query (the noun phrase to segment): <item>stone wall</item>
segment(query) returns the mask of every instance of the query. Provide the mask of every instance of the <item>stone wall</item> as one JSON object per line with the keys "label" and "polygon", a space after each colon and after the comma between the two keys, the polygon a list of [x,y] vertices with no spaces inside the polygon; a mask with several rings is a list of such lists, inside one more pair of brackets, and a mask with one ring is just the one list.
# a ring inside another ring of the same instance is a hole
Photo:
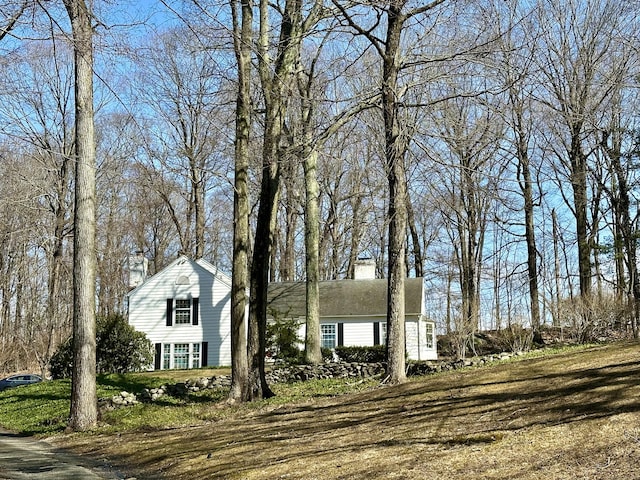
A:
{"label": "stone wall", "polygon": [[[317,379],[340,378],[370,378],[384,375],[385,369],[385,363],[354,363],[339,362],[316,365],[298,365],[275,368],[267,374],[267,380],[269,384],[305,381]],[[100,406],[103,410],[135,405],[140,402],[153,402],[165,395],[169,395],[180,398],[205,389],[229,388],[231,384],[231,377],[227,375],[204,377],[174,384],[170,384],[151,389],[146,389],[137,396],[127,392],[122,392],[110,398],[100,400]],[[407,365],[407,376],[418,376],[427,375],[442,371],[454,370],[467,367],[480,366],[493,362],[506,360],[517,354],[501,353],[501,354],[462,360],[451,360],[412,362]]]}

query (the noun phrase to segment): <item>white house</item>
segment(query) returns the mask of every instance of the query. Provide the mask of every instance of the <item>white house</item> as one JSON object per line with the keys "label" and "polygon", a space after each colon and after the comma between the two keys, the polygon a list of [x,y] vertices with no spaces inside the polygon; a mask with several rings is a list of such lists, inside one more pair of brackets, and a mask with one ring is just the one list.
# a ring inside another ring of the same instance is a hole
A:
{"label": "white house", "polygon": [[[154,275],[146,279],[146,274],[135,271],[133,279],[136,287],[128,293],[128,321],[135,329],[145,333],[155,348],[154,369],[182,369],[231,364],[231,333],[230,304],[231,278],[203,259],[195,260],[182,256]],[[366,261],[357,265],[354,280],[320,281],[320,316],[322,343],[324,347],[333,348],[340,345],[351,346],[370,346],[386,343],[386,318],[387,280],[372,278],[374,270]],[[435,327],[426,317],[424,311],[424,287],[422,278],[407,278],[405,282],[405,311],[406,345],[408,358],[414,360],[429,360],[437,358]],[[306,296],[304,282],[270,283],[268,293],[268,314],[270,318],[292,318],[300,321],[299,335],[303,340]],[[140,265],[140,258],[130,260],[131,265]]]}
{"label": "white house", "polygon": [[139,285],[128,293],[128,316],[129,324],[139,331],[144,332],[155,347],[154,369],[182,369],[231,364],[230,304],[231,278],[203,259],[194,260],[181,256],[155,275],[140,281],[135,277]]}
{"label": "white house", "polygon": [[[375,265],[366,260],[361,260],[356,266],[354,279],[325,281],[319,283],[320,299],[320,321],[322,346],[329,348],[340,346],[369,346],[385,344],[386,340],[387,292],[388,287],[387,279],[375,279]],[[427,319],[424,311],[425,297],[423,278],[406,278],[405,283],[405,335],[407,355],[410,360],[437,360],[437,346],[434,322]],[[268,314],[271,319],[293,319],[300,322],[299,336],[304,340],[305,330],[306,288],[304,282],[285,282],[270,284]]]}

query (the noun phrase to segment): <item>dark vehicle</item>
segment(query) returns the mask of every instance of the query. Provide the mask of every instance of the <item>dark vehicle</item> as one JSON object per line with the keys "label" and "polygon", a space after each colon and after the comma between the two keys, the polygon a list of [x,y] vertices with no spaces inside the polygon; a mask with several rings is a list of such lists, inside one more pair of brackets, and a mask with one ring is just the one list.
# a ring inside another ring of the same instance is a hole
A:
{"label": "dark vehicle", "polygon": [[41,382],[42,378],[38,375],[32,374],[20,374],[18,375],[14,375],[0,380],[0,391],[13,387]]}

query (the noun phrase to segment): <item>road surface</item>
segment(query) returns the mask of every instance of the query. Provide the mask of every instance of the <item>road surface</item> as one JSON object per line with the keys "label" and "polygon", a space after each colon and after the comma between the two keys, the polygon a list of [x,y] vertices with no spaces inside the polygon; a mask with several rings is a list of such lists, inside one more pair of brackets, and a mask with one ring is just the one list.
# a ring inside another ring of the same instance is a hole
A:
{"label": "road surface", "polygon": [[47,443],[0,430],[0,480],[20,480],[24,479],[37,480],[100,480],[133,479],[116,471],[108,465],[102,465],[85,458],[57,450]]}

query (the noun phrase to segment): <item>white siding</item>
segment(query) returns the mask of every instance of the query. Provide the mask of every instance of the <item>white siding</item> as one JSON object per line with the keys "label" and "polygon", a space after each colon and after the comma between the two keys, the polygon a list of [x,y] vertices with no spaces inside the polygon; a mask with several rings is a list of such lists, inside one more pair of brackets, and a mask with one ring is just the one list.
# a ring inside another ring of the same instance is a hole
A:
{"label": "white siding", "polygon": [[[343,323],[343,346],[370,346],[374,345],[373,322],[367,319],[357,320],[348,320],[341,318],[321,318],[321,324],[336,324],[336,342],[338,338],[338,329],[337,324]],[[306,326],[302,319],[297,334],[301,342],[298,346],[303,350],[306,330]]]}
{"label": "white siding", "polygon": [[344,346],[370,346],[374,345],[373,323],[370,321],[350,321],[348,322],[344,322]]}
{"label": "white siding", "polygon": [[[207,365],[231,365],[230,320],[230,282],[227,276],[218,272],[214,273],[204,266],[188,259],[182,257],[149,279],[142,285],[129,294],[129,322],[136,330],[144,332],[153,344],[180,343],[195,343],[208,342]],[[166,326],[167,298],[178,299],[199,298],[199,318],[198,325],[186,324],[175,324],[175,318],[172,326]],[[189,284],[175,284],[179,276],[183,282],[186,276],[189,280]]]}
{"label": "white siding", "polygon": [[[419,321],[415,318],[407,318],[405,325],[405,333],[407,354],[410,360],[437,360],[437,347],[435,338],[432,338],[432,347],[428,347],[427,332],[427,323],[434,324],[426,321],[423,316]],[[374,323],[377,322],[380,324],[386,322],[386,318],[372,318],[357,320],[348,320],[341,318],[322,318],[320,324],[336,324],[343,323],[343,345],[348,346],[374,346]],[[304,341],[306,328],[302,322],[297,332],[301,342],[298,347],[304,348]]]}
{"label": "white siding", "polygon": [[412,360],[416,360],[420,359],[419,344],[419,338],[418,322],[414,320],[407,320],[405,324],[405,329],[406,347],[408,358]]}
{"label": "white siding", "polygon": [[[427,323],[433,325],[422,317],[419,319],[407,319],[405,326],[406,347],[409,360],[437,360],[437,345],[435,338],[427,339]],[[428,345],[431,340],[431,347]]]}

